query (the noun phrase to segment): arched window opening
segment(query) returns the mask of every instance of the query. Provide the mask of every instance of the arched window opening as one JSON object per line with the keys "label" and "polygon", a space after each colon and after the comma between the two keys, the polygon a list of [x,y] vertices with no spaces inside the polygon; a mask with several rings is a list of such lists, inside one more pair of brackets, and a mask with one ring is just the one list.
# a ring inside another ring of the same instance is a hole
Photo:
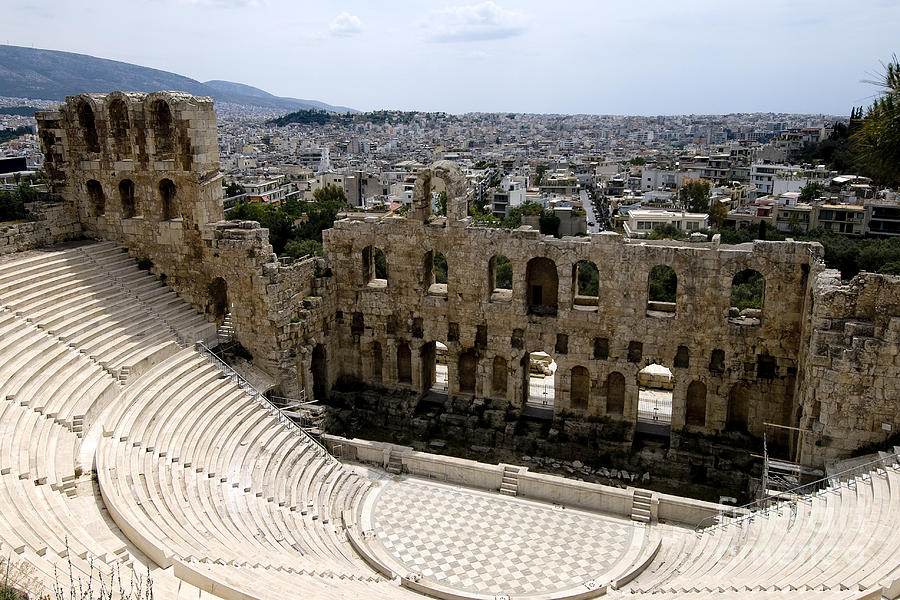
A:
{"label": "arched window opening", "polygon": [[163,179],[159,184],[159,193],[161,201],[161,215],[163,220],[172,220],[180,217],[180,212],[177,203],[177,190],[175,184],[169,179]]}
{"label": "arched window opening", "polygon": [[761,322],[765,289],[765,279],[762,274],[755,270],[747,269],[736,274],[732,281],[729,315],[729,322],[737,325],[750,326],[759,326]]}
{"label": "arched window opening", "polygon": [[572,274],[572,287],[573,309],[583,311],[596,311],[598,307],[599,281],[599,270],[595,263],[585,260],[581,260],[573,265]]}
{"label": "arched window opening", "polygon": [[607,399],[606,410],[607,414],[623,416],[625,404],[625,393],[626,383],[624,375],[618,372],[611,372],[607,378]]}
{"label": "arched window opening", "polygon": [[440,251],[430,250],[425,254],[423,263],[424,279],[424,286],[428,295],[442,297],[447,297],[448,270],[446,258]]}
{"label": "arched window opening", "polygon": [[125,179],[120,182],[118,186],[123,218],[127,219],[135,217],[136,213],[135,188],[133,181],[129,179]]}
{"label": "arched window opening", "polygon": [[551,418],[555,401],[555,391],[557,364],[551,356],[544,352],[531,352],[524,357],[523,364],[525,368],[523,391],[525,407],[537,410],[536,416],[546,416]]}
{"label": "arched window opening", "polygon": [[578,410],[582,411],[587,410],[589,403],[591,382],[589,371],[584,366],[576,366],[572,368],[570,375],[570,407],[574,410]]}
{"label": "arched window opening", "polygon": [[705,426],[706,422],[707,389],[705,384],[698,380],[691,382],[687,389],[686,400],[686,410],[685,421],[688,426]]}
{"label": "arched window opening", "polygon": [[529,314],[548,316],[556,316],[558,309],[558,275],[555,263],[550,259],[542,257],[537,257],[528,261],[526,269],[526,301]]}
{"label": "arched window opening", "polygon": [[77,107],[77,117],[84,141],[86,150],[92,153],[100,153],[100,148],[99,141],[95,123],[95,118],[93,110],[87,102],[81,101]]}
{"label": "arched window opening", "polygon": [[423,344],[420,352],[421,356],[423,384],[423,390],[433,395],[446,396],[448,392],[448,353],[447,346],[443,343],[438,341]]}
{"label": "arched window opening", "polygon": [[493,361],[492,370],[492,380],[491,393],[494,398],[506,398],[507,394],[508,380],[508,369],[506,359],[500,356],[496,356]]}
{"label": "arched window opening", "polygon": [[388,272],[385,254],[381,249],[373,246],[367,246],[362,252],[364,280],[366,285],[377,288],[383,288],[387,286],[388,276]]}
{"label": "arched window opening", "polygon": [[501,255],[494,255],[489,262],[489,271],[488,275],[490,298],[490,302],[510,302],[512,298],[512,264],[508,257]]}
{"label": "arched window opening", "polygon": [[749,406],[749,390],[744,383],[738,382],[732,388],[729,393],[726,420],[726,430],[746,432],[748,428]]}
{"label": "arched window opening", "polygon": [[379,342],[376,341],[372,343],[372,379],[373,383],[380,384],[383,379],[383,364],[382,347]]}
{"label": "arched window opening", "polygon": [[677,290],[677,276],[674,270],[666,265],[656,265],[650,271],[648,283],[648,295],[647,314],[652,316],[665,317],[674,316],[676,312]]}
{"label": "arched window opening", "polygon": [[123,99],[117,98],[110,103],[108,108],[109,122],[109,131],[112,142],[114,154],[117,159],[127,158],[131,156],[131,146],[129,137],[130,123],[127,107]]}
{"label": "arched window opening", "polygon": [[315,400],[323,400],[327,399],[328,385],[328,381],[326,357],[326,350],[322,344],[319,344],[314,347],[312,355],[311,367],[313,382],[313,396]]}
{"label": "arched window opening", "polygon": [[668,435],[671,424],[673,399],[674,379],[672,372],[669,368],[654,362],[640,370],[637,377],[639,389],[637,421],[638,431],[661,435]]}
{"label": "arched window opening", "polygon": [[156,100],[151,104],[150,111],[150,118],[154,141],[155,155],[157,159],[169,159],[173,158],[175,145],[174,140],[174,131],[172,115],[168,103],[162,100]]}
{"label": "arched window opening", "polygon": [[409,345],[404,342],[397,346],[397,379],[400,384],[412,384],[412,370],[411,351]]}
{"label": "arched window opening", "polygon": [[230,312],[230,307],[227,290],[227,284],[223,278],[217,277],[212,281],[208,287],[209,301],[209,312],[213,317],[217,325],[221,325],[225,320],[226,315]]}
{"label": "arched window opening", "polygon": [[458,381],[460,393],[469,394],[474,394],[476,390],[477,356],[475,350],[469,349],[460,354],[458,361]]}
{"label": "arched window opening", "polygon": [[98,181],[92,179],[86,182],[86,189],[92,213],[95,216],[100,216],[105,214],[106,205],[106,201],[102,186]]}

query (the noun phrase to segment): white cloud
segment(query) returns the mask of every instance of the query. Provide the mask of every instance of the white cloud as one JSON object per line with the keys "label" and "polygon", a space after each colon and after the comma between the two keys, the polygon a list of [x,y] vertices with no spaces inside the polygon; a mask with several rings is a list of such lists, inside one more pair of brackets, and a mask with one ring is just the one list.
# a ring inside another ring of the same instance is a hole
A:
{"label": "white cloud", "polygon": [[432,42],[461,42],[495,40],[513,37],[525,31],[525,18],[523,14],[502,8],[491,0],[474,5],[452,7],[436,12],[430,22],[437,26],[431,37]]}
{"label": "white cloud", "polygon": [[362,33],[362,23],[359,18],[346,12],[341,12],[329,26],[329,30],[332,35],[340,37],[348,37]]}

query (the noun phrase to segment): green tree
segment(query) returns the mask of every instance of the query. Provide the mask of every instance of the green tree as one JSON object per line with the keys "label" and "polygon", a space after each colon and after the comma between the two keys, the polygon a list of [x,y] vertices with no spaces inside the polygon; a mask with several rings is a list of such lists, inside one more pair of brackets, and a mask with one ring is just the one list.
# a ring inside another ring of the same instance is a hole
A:
{"label": "green tree", "polygon": [[435,212],[436,216],[446,216],[447,202],[447,197],[446,190],[442,190],[439,194],[438,198],[436,202],[436,210]]}
{"label": "green tree", "polygon": [[534,186],[540,186],[543,180],[544,175],[549,167],[546,165],[538,165],[535,170],[535,175],[533,183]]}
{"label": "green tree", "polygon": [[226,186],[225,191],[225,196],[230,197],[238,195],[245,193],[245,189],[240,185],[234,182],[231,182]]}
{"label": "green tree", "polygon": [[541,215],[544,209],[542,205],[531,201],[527,201],[521,205],[510,209],[507,216],[501,221],[501,227],[508,229],[514,229],[521,226],[521,219],[523,215]]}
{"label": "green tree", "polygon": [[710,203],[709,212],[709,224],[716,229],[721,228],[724,224],[728,214],[728,204],[716,200]]}
{"label": "green tree", "polygon": [[505,255],[500,255],[496,257],[495,266],[495,286],[499,289],[512,289],[512,267],[511,262]]}
{"label": "green tree", "polygon": [[555,215],[551,209],[545,209],[540,213],[539,226],[540,232],[545,235],[552,235],[559,238],[559,228],[561,223],[560,218]]}
{"label": "green tree", "polygon": [[651,269],[649,279],[649,300],[660,302],[675,302],[677,289],[677,276],[673,269],[665,265],[656,265]]}
{"label": "green tree", "polygon": [[307,255],[314,256],[323,256],[323,251],[322,244],[314,240],[293,240],[286,243],[284,253],[289,256],[296,259]]}
{"label": "green tree", "polygon": [[687,234],[682,230],[671,224],[666,223],[652,229],[652,231],[648,234],[647,238],[652,240],[669,239],[673,239],[677,240],[686,238]]}
{"label": "green tree", "polygon": [[700,213],[705,213],[708,211],[710,202],[710,182],[702,180],[694,180],[682,186],[679,192],[679,199],[683,208],[691,212]]}
{"label": "green tree", "polygon": [[851,140],[865,172],[878,183],[895,187],[900,185],[900,62],[895,54],[884,67],[884,73],[879,80],[870,82],[881,88],[879,94],[867,111],[860,128],[852,134]]}
{"label": "green tree", "polygon": [[824,186],[820,183],[812,182],[805,185],[801,190],[798,200],[804,203],[810,203],[818,197]]}

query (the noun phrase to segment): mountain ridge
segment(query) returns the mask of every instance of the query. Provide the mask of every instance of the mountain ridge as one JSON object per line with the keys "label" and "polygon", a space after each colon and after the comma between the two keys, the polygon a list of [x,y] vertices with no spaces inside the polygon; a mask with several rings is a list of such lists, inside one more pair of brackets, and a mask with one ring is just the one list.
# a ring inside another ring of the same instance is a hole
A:
{"label": "mountain ridge", "polygon": [[102,93],[117,90],[147,92],[161,90],[178,90],[201,96],[211,96],[214,101],[290,111],[305,109],[316,109],[337,112],[357,112],[352,108],[331,105],[320,101],[276,96],[253,86],[222,80],[201,82],[179,74],[125,62],[94,57],[89,55],[54,50],[30,48],[0,44],[0,96],[20,97],[33,99],[62,100],[67,96],[82,93]]}

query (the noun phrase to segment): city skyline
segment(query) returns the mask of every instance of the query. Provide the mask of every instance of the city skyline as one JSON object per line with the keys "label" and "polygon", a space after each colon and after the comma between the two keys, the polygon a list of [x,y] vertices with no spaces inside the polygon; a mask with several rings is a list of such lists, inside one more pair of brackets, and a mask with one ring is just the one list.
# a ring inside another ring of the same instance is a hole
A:
{"label": "city skyline", "polygon": [[[867,106],[878,89],[863,80],[874,79],[893,52],[891,29],[900,19],[900,6],[884,1],[861,2],[853,13],[837,2],[756,3],[752,8],[700,1],[677,3],[650,2],[632,6],[621,2],[548,4],[535,2],[460,1],[454,4],[394,2],[387,6],[351,1],[332,6],[296,5],[278,0],[168,0],[134,3],[125,8],[103,0],[88,6],[54,6],[53,1],[15,2],[7,10],[8,17],[0,27],[0,42],[82,53],[175,72],[198,80],[223,79],[259,87],[277,95],[312,99],[367,110],[383,108],[428,111],[623,114],[721,114],[745,112],[848,114],[851,106]],[[102,31],[103,35],[85,36],[84,31]]]}

